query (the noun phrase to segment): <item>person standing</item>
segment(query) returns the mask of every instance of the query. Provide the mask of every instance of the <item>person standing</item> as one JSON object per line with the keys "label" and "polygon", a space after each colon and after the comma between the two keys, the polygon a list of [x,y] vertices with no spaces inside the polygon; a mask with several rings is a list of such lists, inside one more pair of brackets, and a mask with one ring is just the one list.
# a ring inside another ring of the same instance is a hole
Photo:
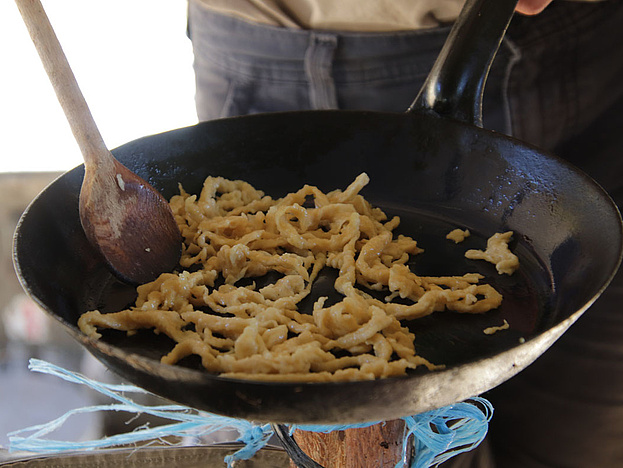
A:
{"label": "person standing", "polygon": [[[195,54],[196,104],[200,121],[250,113],[313,109],[344,109],[404,112],[417,95],[462,6],[464,0],[189,0],[189,33]],[[558,155],[588,173],[608,191],[619,207],[623,205],[623,56],[618,49],[623,42],[623,1],[521,0],[490,71],[484,94],[483,113],[485,128],[502,132]],[[613,468],[623,466],[623,312],[623,275],[619,273],[598,301],[550,350],[520,374],[486,394],[496,409],[487,440],[478,450],[447,462],[444,466],[469,468]]]}

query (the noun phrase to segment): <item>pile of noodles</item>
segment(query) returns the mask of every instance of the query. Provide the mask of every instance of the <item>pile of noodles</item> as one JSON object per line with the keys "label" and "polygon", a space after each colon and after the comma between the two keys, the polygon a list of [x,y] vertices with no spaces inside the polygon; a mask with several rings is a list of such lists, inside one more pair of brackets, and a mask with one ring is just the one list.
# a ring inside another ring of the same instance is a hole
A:
{"label": "pile of noodles", "polygon": [[[364,172],[347,189],[324,193],[314,186],[307,186],[276,201],[244,182],[208,176],[199,197],[188,194],[180,187],[180,194],[171,199],[170,203],[184,240],[184,250],[180,264],[184,271],[163,274],[153,282],[138,287],[138,297],[134,306],[122,311],[104,314],[91,310],[80,317],[79,326],[88,336],[99,338],[98,328],[111,328],[132,333],[144,327],[166,335],[176,343],[162,359],[162,363],[173,364],[190,355],[198,355],[207,371],[235,378],[292,381],[358,380],[401,375],[418,366],[437,367],[416,354],[413,335],[400,320],[412,320],[444,309],[464,313],[482,313],[500,306],[502,297],[491,285],[479,283],[483,276],[474,273],[462,276],[432,277],[417,276],[407,267],[410,257],[422,252],[413,238],[393,233],[399,223],[397,216],[389,220],[383,211],[370,205],[359,192],[370,180]],[[313,282],[323,268],[333,268],[340,271],[334,286],[344,299],[327,307],[325,297],[317,299],[310,313],[301,313],[296,305],[310,293]],[[273,284],[260,288],[241,279],[265,276],[268,272],[277,272],[279,277]],[[384,299],[375,298],[365,290],[387,292]]]}

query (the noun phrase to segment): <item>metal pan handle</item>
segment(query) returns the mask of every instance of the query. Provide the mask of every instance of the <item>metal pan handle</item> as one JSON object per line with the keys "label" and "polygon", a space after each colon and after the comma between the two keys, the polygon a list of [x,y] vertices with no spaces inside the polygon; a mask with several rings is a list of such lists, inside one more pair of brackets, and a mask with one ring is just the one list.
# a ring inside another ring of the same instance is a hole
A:
{"label": "metal pan handle", "polygon": [[517,0],[467,0],[421,90],[407,112],[425,113],[457,120],[482,127],[482,99],[484,87],[491,65],[514,13]]}

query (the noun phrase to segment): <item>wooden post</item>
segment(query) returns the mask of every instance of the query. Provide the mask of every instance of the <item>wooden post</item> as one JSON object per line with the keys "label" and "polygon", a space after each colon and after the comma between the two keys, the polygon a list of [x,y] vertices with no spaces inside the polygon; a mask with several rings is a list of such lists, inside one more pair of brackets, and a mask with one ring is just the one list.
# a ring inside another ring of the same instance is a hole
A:
{"label": "wooden post", "polygon": [[[402,458],[402,450],[405,427],[403,420],[394,420],[359,429],[350,429],[325,433],[320,433],[296,430],[293,435],[300,448],[311,458],[316,462],[326,468],[371,468],[394,467]],[[294,462],[290,466],[295,467]]]}

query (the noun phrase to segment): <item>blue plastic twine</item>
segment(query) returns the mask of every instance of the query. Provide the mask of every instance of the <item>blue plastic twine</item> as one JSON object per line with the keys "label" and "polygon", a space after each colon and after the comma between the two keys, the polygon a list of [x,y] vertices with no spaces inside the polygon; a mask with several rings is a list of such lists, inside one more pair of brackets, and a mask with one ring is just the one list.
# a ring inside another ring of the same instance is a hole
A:
{"label": "blue plastic twine", "polygon": [[[160,439],[170,436],[189,437],[199,437],[223,430],[235,430],[239,435],[237,441],[245,444],[242,448],[224,459],[228,467],[233,467],[236,460],[250,459],[266,445],[273,433],[270,424],[259,425],[248,421],[206,413],[181,405],[141,405],[126,397],[127,393],[150,393],[133,385],[113,385],[91,380],[82,375],[38,359],[30,359],[29,370],[57,376],[67,381],[85,385],[117,402],[112,404],[91,406],[71,410],[58,418],[47,423],[26,428],[9,433],[10,451],[20,451],[44,453],[55,453],[67,451],[90,450]],[[415,456],[410,465],[411,468],[426,468],[437,465],[461,453],[472,450],[480,444],[487,434],[488,424],[493,414],[493,406],[485,399],[476,396],[470,400],[416,415],[404,418],[406,429],[403,444],[403,460],[413,444]],[[176,422],[156,427],[141,427],[131,432],[89,441],[55,441],[44,437],[61,426],[73,415],[101,411],[124,411],[138,414],[145,413]],[[322,426],[316,425],[294,425],[290,427],[291,433],[296,429],[317,432],[326,432],[371,426],[380,422],[371,422],[362,424]],[[400,461],[395,468],[405,468],[405,462]]]}

